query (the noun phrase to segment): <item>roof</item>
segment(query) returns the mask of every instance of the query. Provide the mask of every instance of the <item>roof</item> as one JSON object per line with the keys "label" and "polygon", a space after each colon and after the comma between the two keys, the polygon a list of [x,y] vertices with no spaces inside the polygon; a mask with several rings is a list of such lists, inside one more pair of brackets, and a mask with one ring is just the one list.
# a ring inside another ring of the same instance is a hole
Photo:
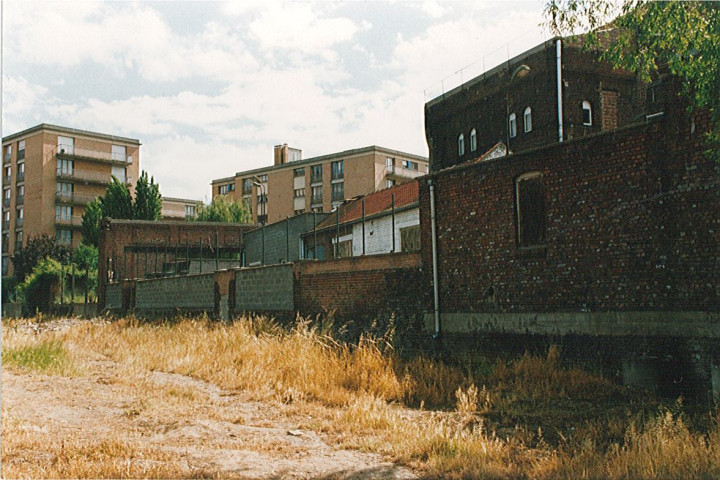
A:
{"label": "roof", "polygon": [[106,140],[141,145],[140,141],[136,139],[83,130],[60,126],[43,123],[19,132],[3,137],[3,142],[26,136],[30,134],[44,130],[50,130],[65,134],[89,136]]}
{"label": "roof", "polygon": [[245,171],[236,172],[234,176],[221,178],[212,180],[211,184],[229,181],[233,181],[238,177],[246,177],[284,169],[292,169],[302,167],[320,162],[346,157],[371,153],[379,153],[392,156],[405,158],[427,163],[429,158],[413,154],[374,145],[370,146],[364,147],[325,155],[277,165],[273,165]]}
{"label": "roof", "polygon": [[372,193],[362,197],[351,200],[339,207],[339,217],[332,214],[322,222],[318,224],[318,229],[321,229],[333,226],[337,223],[346,223],[361,219],[363,215],[363,199],[365,207],[365,218],[390,211],[393,207],[393,195],[394,197],[394,206],[396,210],[413,205],[418,203],[419,197],[419,182],[416,180]]}

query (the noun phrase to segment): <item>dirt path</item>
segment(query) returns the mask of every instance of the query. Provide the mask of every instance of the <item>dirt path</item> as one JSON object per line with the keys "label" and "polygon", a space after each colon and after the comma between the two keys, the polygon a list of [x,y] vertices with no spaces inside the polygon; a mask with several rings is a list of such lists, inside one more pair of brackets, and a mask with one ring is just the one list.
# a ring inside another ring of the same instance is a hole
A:
{"label": "dirt path", "polygon": [[[3,420],[17,426],[17,431],[40,435],[46,442],[64,445],[68,442],[98,444],[109,439],[131,442],[139,451],[160,450],[164,459],[192,475],[196,473],[224,478],[250,478],[255,479],[286,478],[396,479],[417,478],[411,471],[385,461],[378,455],[342,449],[332,445],[328,438],[306,427],[313,425],[317,409],[290,408],[252,401],[241,392],[226,392],[213,385],[182,375],[157,372],[136,372],[106,359],[91,359],[79,375],[72,378],[2,371],[2,398]],[[4,468],[11,462],[53,462],[52,454],[29,442],[14,444],[13,451],[2,450]]]}

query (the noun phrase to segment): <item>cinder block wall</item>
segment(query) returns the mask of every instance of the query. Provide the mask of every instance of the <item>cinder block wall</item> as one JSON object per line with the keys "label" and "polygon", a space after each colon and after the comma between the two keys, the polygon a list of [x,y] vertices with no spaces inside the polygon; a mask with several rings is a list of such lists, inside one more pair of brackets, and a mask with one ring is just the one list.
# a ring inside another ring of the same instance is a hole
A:
{"label": "cinder block wall", "polygon": [[122,301],[122,283],[114,283],[112,284],[108,284],[106,288],[106,299],[105,308],[111,311],[116,312],[121,311],[123,306]]}
{"label": "cinder block wall", "polygon": [[240,269],[235,272],[235,300],[234,313],[248,312],[265,313],[273,313],[277,312],[294,313],[293,282],[293,263],[273,265]]}
{"label": "cinder block wall", "polygon": [[138,280],[135,287],[135,312],[139,315],[156,315],[179,311],[188,312],[213,312],[215,305],[215,273],[198,275],[191,275],[158,279]]}

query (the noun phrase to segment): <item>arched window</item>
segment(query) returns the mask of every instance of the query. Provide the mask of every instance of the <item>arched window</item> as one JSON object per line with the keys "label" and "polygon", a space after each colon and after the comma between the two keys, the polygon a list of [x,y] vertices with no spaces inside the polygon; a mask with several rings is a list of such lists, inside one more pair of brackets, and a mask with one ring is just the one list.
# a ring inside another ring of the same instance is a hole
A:
{"label": "arched window", "polygon": [[592,126],[592,109],[591,105],[589,101],[586,100],[582,102],[582,121],[583,125],[588,126]]}
{"label": "arched window", "polygon": [[476,130],[472,129],[470,133],[470,150],[472,151],[476,151],[477,147],[477,139]]}
{"label": "arched window", "polygon": [[531,107],[528,106],[524,111],[523,120],[524,118],[524,132],[526,133],[532,131],[532,112]]}
{"label": "arched window", "polygon": [[458,152],[459,156],[460,156],[464,155],[465,151],[464,136],[463,134],[460,134],[458,138]]}
{"label": "arched window", "polygon": [[516,113],[510,113],[508,121],[509,137],[512,138],[516,137],[517,133],[516,117]]}

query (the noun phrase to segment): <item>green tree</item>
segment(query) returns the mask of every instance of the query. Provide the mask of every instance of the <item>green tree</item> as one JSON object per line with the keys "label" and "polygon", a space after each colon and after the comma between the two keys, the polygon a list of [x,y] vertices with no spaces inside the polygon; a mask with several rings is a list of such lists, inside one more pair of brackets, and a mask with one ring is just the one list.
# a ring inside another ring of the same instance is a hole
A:
{"label": "green tree", "polygon": [[103,217],[102,202],[100,196],[86,205],[85,210],[82,216],[82,223],[81,230],[83,237],[83,244],[88,245],[97,246],[98,244],[100,223]]}
{"label": "green tree", "polygon": [[154,183],[154,178],[151,177],[149,182],[147,172],[143,171],[136,185],[135,194],[135,199],[133,204],[134,218],[140,220],[159,220],[161,217],[162,203],[161,196],[159,192],[159,186]]}
{"label": "green tree", "polygon": [[620,3],[610,0],[551,0],[546,3],[545,12],[547,23],[553,33],[563,35],[587,31],[587,45],[592,48],[602,47],[601,58],[618,67],[637,73],[641,79],[649,81],[664,69],[682,82],[681,94],[687,98],[692,108],[708,109],[714,121],[715,128],[710,137],[717,141],[720,137],[720,2],[628,0]]}
{"label": "green tree", "polygon": [[14,274],[18,282],[23,282],[25,279],[42,260],[49,258],[61,261],[68,261],[71,257],[71,249],[65,246],[58,245],[53,237],[46,235],[39,235],[35,236],[30,236],[24,246],[15,252],[12,258],[14,269]]}
{"label": "green tree", "polygon": [[23,310],[25,315],[33,315],[38,312],[49,313],[61,289],[61,280],[64,274],[62,265],[57,260],[50,258],[43,258],[38,263],[26,277],[18,288],[20,296],[23,300]]}
{"label": "green tree", "polygon": [[124,182],[120,182],[117,178],[113,176],[112,181],[108,186],[104,197],[99,197],[102,207],[103,217],[108,217],[116,219],[131,219],[134,217],[132,197],[128,187]]}
{"label": "green tree", "polygon": [[248,223],[252,222],[252,216],[248,207],[240,200],[235,200],[225,195],[221,195],[214,198],[212,202],[208,205],[200,205],[195,220],[200,221],[225,222],[228,223]]}

